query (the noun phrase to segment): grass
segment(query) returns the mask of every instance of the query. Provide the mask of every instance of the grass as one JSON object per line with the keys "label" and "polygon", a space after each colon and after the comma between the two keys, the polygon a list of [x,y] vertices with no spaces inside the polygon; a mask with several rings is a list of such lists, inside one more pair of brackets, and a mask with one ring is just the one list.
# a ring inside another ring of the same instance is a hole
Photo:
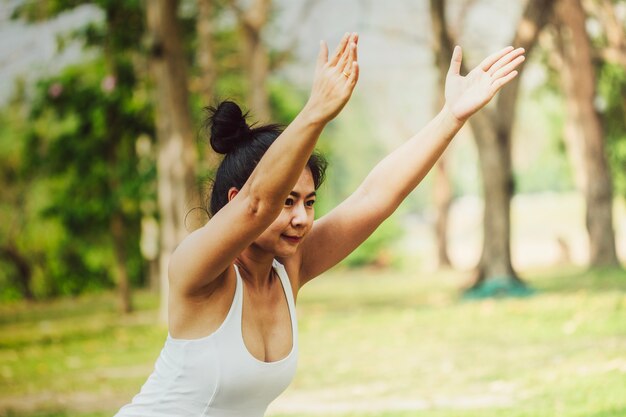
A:
{"label": "grass", "polygon": [[[530,298],[474,301],[461,301],[458,292],[465,274],[457,272],[424,273],[371,270],[350,271],[338,269],[304,287],[298,302],[300,357],[298,375],[288,390],[271,405],[267,415],[278,417],[336,416],[347,417],[427,416],[432,417],[531,417],[605,417],[626,415],[626,275],[623,270],[586,272],[572,267],[524,273],[524,277],[538,292]],[[165,339],[166,328],[155,324],[158,300],[153,294],[137,294],[138,311],[125,318],[117,314],[114,294],[102,294],[38,304],[24,303],[0,306],[0,416],[31,417],[91,417],[111,415],[137,392],[151,370]]]}

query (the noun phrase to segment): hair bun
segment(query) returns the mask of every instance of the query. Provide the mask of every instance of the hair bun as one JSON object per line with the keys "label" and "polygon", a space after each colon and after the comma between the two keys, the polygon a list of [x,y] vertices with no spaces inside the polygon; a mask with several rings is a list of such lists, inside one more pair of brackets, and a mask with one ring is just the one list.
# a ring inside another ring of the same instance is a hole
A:
{"label": "hair bun", "polygon": [[210,114],[207,121],[211,126],[210,131],[210,144],[214,151],[221,154],[227,154],[243,143],[251,139],[250,128],[245,121],[247,113],[244,115],[240,107],[235,103],[231,101],[223,101],[215,108],[208,108]]}

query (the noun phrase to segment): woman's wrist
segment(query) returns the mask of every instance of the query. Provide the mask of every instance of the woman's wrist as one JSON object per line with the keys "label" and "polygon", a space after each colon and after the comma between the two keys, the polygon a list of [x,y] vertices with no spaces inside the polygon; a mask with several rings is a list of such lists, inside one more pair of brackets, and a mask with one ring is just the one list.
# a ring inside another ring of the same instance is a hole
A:
{"label": "woman's wrist", "polygon": [[297,117],[299,119],[307,126],[322,128],[322,130],[329,121],[328,117],[323,113],[319,107],[310,101],[308,101]]}
{"label": "woman's wrist", "polygon": [[454,128],[459,129],[463,126],[467,119],[463,119],[459,118],[453,113],[448,105],[445,103],[442,109],[439,114],[443,123],[447,124]]}

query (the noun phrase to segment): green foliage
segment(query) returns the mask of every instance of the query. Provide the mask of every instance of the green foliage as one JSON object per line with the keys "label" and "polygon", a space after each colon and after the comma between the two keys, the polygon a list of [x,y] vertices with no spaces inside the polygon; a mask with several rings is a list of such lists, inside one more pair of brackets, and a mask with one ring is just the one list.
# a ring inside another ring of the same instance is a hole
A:
{"label": "green foliage", "polygon": [[[558,192],[567,191],[574,189],[572,170],[568,160],[563,138],[563,128],[565,117],[565,107],[562,95],[557,89],[559,81],[553,71],[546,69],[547,82],[528,92],[522,92],[523,96],[517,111],[516,131],[514,147],[514,158],[516,162],[514,170],[514,180],[516,193]],[[539,49],[538,54],[541,60],[547,61],[547,57],[541,57]]]}
{"label": "green foliage", "polygon": [[243,65],[240,54],[240,42],[237,30],[233,25],[219,25],[214,35],[214,57],[218,71],[215,88],[215,103],[209,103],[214,104],[222,100],[229,99],[242,104],[245,103],[246,91],[244,78]]}
{"label": "green foliage", "polygon": [[362,244],[343,261],[343,264],[350,267],[358,267],[370,265],[375,265],[385,267],[393,265],[401,259],[396,253],[397,248],[393,247],[403,235],[404,231],[396,217],[392,216],[380,225],[378,229]]}
{"label": "green foliage", "polygon": [[[0,216],[3,220],[0,224],[0,301],[24,297],[43,296],[58,293],[65,293],[55,285],[59,277],[53,273],[54,265],[59,263],[62,252],[68,253],[75,249],[71,246],[65,246],[63,228],[58,219],[42,217],[41,213],[49,204],[54,193],[55,180],[39,175],[37,169],[31,169],[27,162],[30,152],[26,139],[33,124],[27,117],[27,111],[21,89],[12,102],[0,112],[0,186],[3,190],[0,202]],[[56,127],[45,124],[51,132]]]}
{"label": "green foliage", "polygon": [[[2,190],[2,197],[0,201],[0,216],[3,220],[0,224],[0,300],[21,298],[19,275],[19,259],[10,256],[9,248],[17,249],[16,246],[25,246],[18,240],[23,235],[20,231],[26,222],[29,211],[25,206],[28,178],[24,176],[25,172],[21,169],[19,141],[15,141],[15,137],[25,130],[26,126],[24,112],[20,105],[14,101],[0,114],[0,186]],[[19,90],[18,95],[24,90]]]}
{"label": "green foliage", "polygon": [[269,88],[270,104],[272,111],[274,122],[286,126],[296,117],[305,104],[308,97],[306,92],[295,91],[293,87],[277,80],[271,80],[269,83]]}
{"label": "green foliage", "polygon": [[[60,127],[58,132],[34,129],[29,139],[29,149],[34,150],[31,158],[32,170],[38,167],[48,174],[61,176],[64,180],[49,209],[47,214],[59,216],[70,232],[83,233],[91,232],[98,234],[106,227],[113,212],[118,211],[131,215],[138,212],[138,206],[143,196],[143,185],[150,180],[153,173],[144,173],[145,177],[138,175],[135,141],[141,134],[153,134],[153,123],[151,109],[144,95],[133,91],[135,80],[128,68],[118,71],[121,76],[116,78],[108,74],[102,61],[96,61],[89,64],[69,68],[58,77],[40,82],[31,115],[35,123],[43,116],[49,124]],[[111,91],[107,91],[106,83],[114,86]]]}
{"label": "green foliage", "polygon": [[[138,157],[136,150],[137,142],[154,136],[154,118],[146,84],[139,81],[142,77],[138,42],[144,31],[143,2],[103,0],[96,1],[48,0],[43,2],[27,2],[17,9],[15,15],[32,21],[46,19],[83,4],[92,4],[101,8],[106,16],[103,22],[89,24],[70,36],[81,39],[95,51],[95,58],[38,82],[29,104],[21,94],[19,102],[20,115],[13,108],[1,112],[10,122],[6,131],[0,130],[0,159],[12,161],[11,169],[0,179],[14,190],[2,208],[16,219],[17,228],[0,230],[0,243],[14,255],[1,257],[0,283],[10,284],[0,292],[0,297],[5,299],[17,297],[16,287],[25,296],[29,290],[39,297],[78,293],[88,290],[111,287],[114,283],[114,254],[111,228],[113,217],[121,219],[123,239],[117,238],[118,246],[125,254],[124,264],[133,283],[142,281],[143,263],[139,250],[139,232],[142,203],[154,200],[155,163],[149,156]],[[31,269],[18,268],[25,262]]]}
{"label": "green foliage", "polygon": [[[119,214],[124,218],[128,261],[132,281],[139,282],[142,274],[138,240],[142,201],[154,198],[148,185],[154,181],[155,169],[138,170],[139,160],[135,150],[136,141],[142,135],[153,135],[153,117],[146,93],[139,89],[131,66],[127,62],[119,61],[114,76],[107,72],[107,64],[101,60],[66,69],[61,75],[39,82],[31,113],[33,129],[27,139],[27,168],[56,181],[51,186],[51,198],[43,214],[59,220],[66,232],[63,252],[58,254],[59,263],[54,268],[54,276],[60,277],[59,293],[77,293],[98,282],[102,285],[111,285],[111,241],[109,232],[112,216]],[[44,121],[46,126],[55,126],[55,129],[43,129]]]}
{"label": "green foliage", "polygon": [[[1,239],[5,245],[15,247],[21,257],[31,266],[30,289],[38,297],[70,294],[113,285],[112,272],[113,258],[109,228],[111,216],[119,211],[126,220],[128,265],[131,280],[137,283],[141,281],[143,265],[138,247],[140,202],[154,198],[154,191],[150,186],[155,176],[154,163],[138,171],[139,162],[135,152],[135,141],[140,134],[152,134],[153,124],[150,106],[140,91],[132,91],[134,79],[128,72],[115,80],[115,87],[110,91],[111,79],[100,59],[79,67],[69,68],[58,76],[38,83],[28,120],[18,103],[2,112],[4,130],[0,130],[0,159],[4,166],[2,182],[8,192],[0,208],[15,225],[19,225],[17,232],[6,227],[0,230]],[[18,283],[19,271],[5,258],[0,260],[3,266],[0,280],[3,284],[0,299],[13,299],[21,295]]]}

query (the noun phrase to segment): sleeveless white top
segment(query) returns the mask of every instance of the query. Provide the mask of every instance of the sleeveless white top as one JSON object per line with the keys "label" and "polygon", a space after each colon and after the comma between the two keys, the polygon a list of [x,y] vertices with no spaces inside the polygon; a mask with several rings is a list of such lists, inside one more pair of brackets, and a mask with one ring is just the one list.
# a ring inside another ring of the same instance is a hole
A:
{"label": "sleeveless white top", "polygon": [[282,264],[274,261],[273,266],[279,276],[288,304],[292,327],[292,348],[287,357],[274,362],[264,362],[257,359],[248,351],[244,343],[242,331],[243,281],[236,266],[237,283],[232,305],[224,321],[218,329],[209,336],[192,340],[174,339],[169,334],[151,375],[131,403],[121,408],[115,417],[187,417],[191,416],[226,417],[262,417],[269,404],[285,390],[295,375],[298,354],[296,309],[289,278]]}

